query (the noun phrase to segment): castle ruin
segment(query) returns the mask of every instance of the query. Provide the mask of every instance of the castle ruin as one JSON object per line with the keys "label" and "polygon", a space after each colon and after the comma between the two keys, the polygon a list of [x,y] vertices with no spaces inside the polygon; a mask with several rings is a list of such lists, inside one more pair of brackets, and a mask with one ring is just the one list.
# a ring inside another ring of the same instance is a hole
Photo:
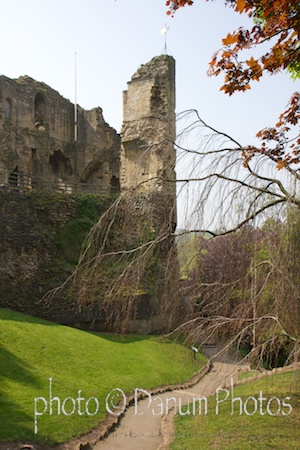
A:
{"label": "castle ruin", "polygon": [[[74,202],[65,201],[66,210],[53,214],[55,207],[46,212],[32,204],[27,195],[20,193],[40,190],[71,193],[81,192],[102,195],[130,193],[130,236],[120,236],[128,243],[140,242],[141,229],[145,226],[164,237],[157,254],[158,262],[156,269],[157,283],[154,293],[139,296],[137,314],[130,329],[136,332],[151,332],[159,329],[158,317],[161,313],[161,306],[176,287],[174,274],[172,286],[164,281],[169,264],[168,253],[174,242],[172,235],[176,226],[175,141],[175,60],[169,55],[160,55],[140,67],[129,82],[123,98],[123,124],[121,136],[104,121],[101,108],[97,108],[87,111],[78,106],[78,138],[76,138],[74,105],[48,86],[26,76],[13,80],[0,76],[0,177],[0,213],[4,226],[1,232],[0,259],[0,274],[3,281],[0,285],[1,306],[11,306],[12,308],[35,313],[36,299],[31,305],[28,294],[25,307],[20,308],[18,301],[9,292],[21,292],[26,284],[35,299],[44,294],[41,278],[41,266],[53,261],[56,250],[50,250],[41,244],[45,234],[41,237],[38,230],[28,241],[29,222],[33,216],[36,222],[43,221],[44,227],[47,214],[51,215],[49,223],[63,224],[72,219],[75,209]],[[39,311],[38,314],[62,323],[79,324],[101,321],[96,310],[78,313],[61,304],[52,316],[50,312]],[[12,204],[18,198],[25,203],[19,209],[19,216],[12,226],[8,211],[12,212]],[[177,272],[177,262],[172,270]],[[173,314],[177,304],[172,304]]]}
{"label": "castle ruin", "polygon": [[44,83],[38,82],[27,76],[13,80],[1,75],[0,80],[0,101],[2,105],[0,109],[0,184],[7,184],[21,187],[54,190],[59,190],[67,192],[93,192],[101,194],[109,194],[113,192],[119,192],[120,150],[120,136],[104,121],[101,108],[95,108],[87,112],[77,105],[77,117],[78,137],[75,141],[75,112],[74,105]]}

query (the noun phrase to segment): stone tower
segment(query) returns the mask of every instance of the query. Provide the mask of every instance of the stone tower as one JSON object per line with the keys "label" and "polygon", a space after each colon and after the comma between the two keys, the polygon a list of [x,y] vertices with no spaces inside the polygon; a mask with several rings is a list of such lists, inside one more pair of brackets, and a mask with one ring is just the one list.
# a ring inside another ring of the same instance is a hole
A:
{"label": "stone tower", "polygon": [[176,137],[175,120],[175,61],[171,56],[162,55],[153,58],[150,62],[140,67],[128,83],[128,87],[123,96],[123,125],[121,135],[120,174],[120,187],[123,194],[124,215],[120,223],[127,222],[126,243],[131,245],[127,250],[139,248],[142,243],[152,249],[151,258],[146,262],[140,277],[140,281],[131,284],[131,297],[135,307],[135,319],[128,323],[130,331],[145,333],[170,330],[177,322],[181,309],[181,302],[178,296],[179,269],[174,234],[176,226],[176,182],[175,167],[176,157],[174,142]]}
{"label": "stone tower", "polygon": [[134,190],[138,192],[161,192],[169,197],[169,201],[174,205],[176,197],[175,174],[175,152],[173,144],[176,138],[175,121],[175,61],[171,56],[162,55],[153,58],[149,63],[141,66],[128,83],[128,88],[123,95],[123,121],[121,147],[121,167],[120,182],[122,191]]}

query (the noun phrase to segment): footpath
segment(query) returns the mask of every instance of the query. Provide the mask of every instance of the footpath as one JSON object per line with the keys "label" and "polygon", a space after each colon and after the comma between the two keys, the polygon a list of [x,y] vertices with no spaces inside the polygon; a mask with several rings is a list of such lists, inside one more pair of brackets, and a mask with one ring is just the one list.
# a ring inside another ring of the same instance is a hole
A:
{"label": "footpath", "polygon": [[223,387],[230,386],[231,379],[242,369],[238,361],[227,355],[217,356],[218,351],[216,347],[206,347],[205,352],[211,360],[211,369],[201,380],[192,387],[187,389],[179,389],[148,397],[129,407],[117,428],[105,439],[98,442],[93,446],[93,450],[167,450],[170,442],[174,439],[173,418],[173,413],[180,413],[181,406],[193,401],[193,398],[208,397],[216,392],[217,387]]}
{"label": "footpath", "polygon": [[[291,370],[300,369],[300,363],[270,371],[257,372],[253,377],[238,381],[239,372],[249,370],[249,366],[230,354],[221,351],[212,345],[203,348],[211,363],[204,367],[200,375],[177,388],[169,387],[167,391],[161,392],[161,388],[157,389],[144,399],[140,400],[127,408],[124,414],[118,418],[112,416],[89,433],[63,444],[54,447],[39,444],[29,445],[20,442],[8,443],[0,443],[0,450],[168,450],[170,444],[175,436],[173,421],[174,413],[180,414],[182,406],[189,404],[193,406],[193,399],[202,398],[207,398],[211,395],[215,395],[218,388],[229,388],[233,379],[235,385],[243,384],[262,377],[271,376],[275,373],[286,372]],[[197,408],[196,414],[200,413]]]}

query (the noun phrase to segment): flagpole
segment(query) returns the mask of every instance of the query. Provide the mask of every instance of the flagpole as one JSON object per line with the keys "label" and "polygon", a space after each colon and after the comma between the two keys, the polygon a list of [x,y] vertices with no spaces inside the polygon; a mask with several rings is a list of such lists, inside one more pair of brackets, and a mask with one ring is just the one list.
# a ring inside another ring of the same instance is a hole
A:
{"label": "flagpole", "polygon": [[162,52],[162,54],[168,54],[167,39],[167,33],[169,29],[166,24],[165,22],[165,26],[160,30],[160,34],[163,35],[164,35],[164,48]]}
{"label": "flagpole", "polygon": [[[74,168],[75,176],[74,180],[75,182],[79,181],[77,178],[77,149],[78,129],[78,118],[77,97],[77,54],[75,51],[75,56],[74,67],[75,71],[74,75],[75,87],[74,85],[75,90],[74,109]],[[75,184],[75,189],[77,192],[77,188]]]}
{"label": "flagpole", "polygon": [[75,51],[75,94],[74,113],[74,138],[75,144],[77,141],[78,130],[77,115],[77,55]]}

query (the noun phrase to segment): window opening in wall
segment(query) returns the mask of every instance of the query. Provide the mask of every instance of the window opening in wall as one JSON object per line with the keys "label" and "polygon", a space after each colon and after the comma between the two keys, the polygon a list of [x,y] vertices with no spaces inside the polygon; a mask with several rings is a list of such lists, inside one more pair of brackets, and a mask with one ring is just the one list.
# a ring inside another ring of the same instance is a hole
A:
{"label": "window opening in wall", "polygon": [[35,98],[35,108],[34,123],[36,128],[44,130],[44,124],[46,112],[45,98],[41,95],[43,94],[38,93]]}
{"label": "window opening in wall", "polygon": [[56,150],[49,158],[49,163],[53,174],[59,176],[57,177],[64,178],[65,176],[69,176],[73,174],[72,166],[71,163],[70,158],[66,157],[62,151],[60,150]]}
{"label": "window opening in wall", "polygon": [[35,148],[31,148],[31,169],[32,181],[31,179],[32,187],[35,188],[36,188],[38,184],[38,178],[37,178],[39,174],[39,163],[37,154],[37,150]]}
{"label": "window opening in wall", "polygon": [[120,187],[119,178],[117,178],[117,177],[113,175],[111,178],[111,183],[110,181],[111,188],[111,192],[114,193],[118,192],[120,191]]}
{"label": "window opening in wall", "polygon": [[16,166],[14,170],[11,172],[10,173],[8,179],[8,184],[12,186],[18,186],[19,177],[19,173],[18,166]]}
{"label": "window opening in wall", "polygon": [[5,119],[10,120],[11,118],[11,99],[7,98],[5,101],[4,107]]}

